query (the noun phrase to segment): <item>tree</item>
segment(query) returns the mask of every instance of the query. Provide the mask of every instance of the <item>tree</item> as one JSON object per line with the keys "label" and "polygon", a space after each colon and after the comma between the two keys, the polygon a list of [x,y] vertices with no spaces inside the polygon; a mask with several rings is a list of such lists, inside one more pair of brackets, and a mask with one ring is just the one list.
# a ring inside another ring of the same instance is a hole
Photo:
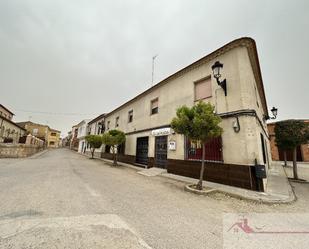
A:
{"label": "tree", "polygon": [[85,138],[88,143],[90,144],[91,154],[92,158],[91,156],[92,160],[94,156],[95,149],[100,148],[102,144],[102,136],[98,135],[87,135]]}
{"label": "tree", "polygon": [[221,135],[223,131],[219,124],[221,122],[221,118],[214,113],[214,107],[209,103],[205,103],[200,101],[195,105],[191,108],[184,106],[177,109],[176,114],[171,123],[171,127],[178,133],[183,134],[192,140],[200,140],[202,144],[202,163],[201,167],[199,180],[195,188],[202,191],[202,186],[205,164],[205,144],[212,139]]}
{"label": "tree", "polygon": [[125,133],[119,130],[111,130],[103,134],[102,140],[105,145],[111,146],[112,151],[113,155],[113,164],[114,166],[118,165],[117,162],[117,155],[118,151],[117,150],[117,146],[120,145],[125,142]]}
{"label": "tree", "polygon": [[294,179],[298,179],[297,160],[297,146],[307,142],[309,139],[309,125],[303,121],[299,120],[287,120],[285,121],[277,122],[274,129],[275,133],[275,139],[277,147],[285,151],[288,150],[293,150],[293,175]]}

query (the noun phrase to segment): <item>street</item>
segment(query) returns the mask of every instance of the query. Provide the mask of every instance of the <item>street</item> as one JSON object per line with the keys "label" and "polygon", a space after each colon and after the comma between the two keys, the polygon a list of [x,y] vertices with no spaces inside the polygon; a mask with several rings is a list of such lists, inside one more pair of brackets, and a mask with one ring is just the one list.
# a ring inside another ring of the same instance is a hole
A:
{"label": "street", "polygon": [[[92,160],[67,149],[48,150],[37,158],[15,159],[0,159],[0,248],[132,248],[222,248],[222,217],[223,213],[249,212],[304,213],[308,211],[309,199],[308,201],[309,184],[292,183],[298,200],[292,204],[268,205],[237,199],[220,194],[215,194],[211,196],[199,196],[183,191],[184,183],[161,177],[148,177],[137,174],[136,170],[122,166],[112,168],[108,163],[98,160]],[[300,175],[309,170],[301,168]]]}

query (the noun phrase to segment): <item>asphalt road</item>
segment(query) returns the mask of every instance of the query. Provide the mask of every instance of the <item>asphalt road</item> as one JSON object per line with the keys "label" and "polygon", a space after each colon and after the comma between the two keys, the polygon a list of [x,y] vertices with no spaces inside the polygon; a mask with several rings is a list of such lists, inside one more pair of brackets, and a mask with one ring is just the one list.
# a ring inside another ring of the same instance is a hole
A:
{"label": "asphalt road", "polygon": [[308,212],[308,202],[309,185],[293,183],[299,201],[292,204],[272,205],[267,205],[235,199],[221,194],[206,197],[184,192],[184,183],[160,177],[147,177],[136,173],[136,170],[122,166],[113,167],[99,160],[92,160],[66,149],[58,149],[49,151],[36,158],[20,159],[0,159],[0,248],[102,248],[188,248],[192,249],[205,248],[222,248],[222,218],[224,213],[254,212],[299,213]]}

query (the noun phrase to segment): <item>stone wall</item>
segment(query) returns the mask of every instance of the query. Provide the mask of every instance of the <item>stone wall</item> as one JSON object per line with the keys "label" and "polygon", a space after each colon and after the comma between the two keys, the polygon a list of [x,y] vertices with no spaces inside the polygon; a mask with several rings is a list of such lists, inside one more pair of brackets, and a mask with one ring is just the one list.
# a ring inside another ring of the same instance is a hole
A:
{"label": "stone wall", "polygon": [[0,158],[21,158],[30,156],[44,149],[43,148],[43,147],[35,145],[19,144],[5,144],[1,143],[0,146]]}

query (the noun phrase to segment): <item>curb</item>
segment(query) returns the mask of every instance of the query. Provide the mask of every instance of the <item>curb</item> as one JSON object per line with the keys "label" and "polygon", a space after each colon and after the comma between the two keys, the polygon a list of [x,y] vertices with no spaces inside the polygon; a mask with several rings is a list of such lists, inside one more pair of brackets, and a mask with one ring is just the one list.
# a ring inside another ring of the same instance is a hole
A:
{"label": "curb", "polygon": [[185,185],[184,190],[188,192],[195,193],[193,194],[208,196],[209,194],[217,192],[217,190],[215,189],[210,188],[209,190],[198,190],[194,188],[191,187],[195,185],[193,184],[188,184],[190,185]]}
{"label": "curb", "polygon": [[[193,193],[199,195],[208,195],[211,193],[219,193],[233,197],[238,199],[252,201],[265,204],[286,204],[293,203],[297,199],[292,188],[289,181],[288,180],[289,187],[290,185],[289,197],[284,199],[278,195],[271,195],[264,194],[265,196],[252,197],[244,195],[229,191],[225,191],[214,187],[212,190],[207,193],[200,193],[201,191],[195,189],[189,188],[187,186],[195,184],[191,181],[196,181],[196,179],[191,178],[190,181],[182,179],[177,175],[173,175],[176,177],[172,177],[173,174],[168,175],[166,174],[161,174],[156,177],[163,177],[177,181],[179,181],[187,184],[184,188],[185,191]],[[135,166],[120,162],[119,163],[118,161],[119,165],[133,169],[137,171],[141,170],[141,168]],[[97,159],[106,163],[109,163],[113,160],[110,160],[103,158],[94,157],[94,159]],[[77,152],[76,153],[85,157],[89,158],[90,156],[86,154],[81,154]],[[268,196],[274,199],[268,199],[267,196]],[[206,186],[209,182],[205,182]]]}
{"label": "curb", "polygon": [[[278,195],[274,195],[260,194],[261,196],[252,197],[250,196],[244,195],[230,191],[224,191],[226,190],[219,189],[214,186],[213,189],[217,190],[213,193],[220,193],[235,198],[242,200],[244,200],[256,202],[264,204],[288,204],[292,203],[296,201],[296,197],[293,191],[292,186],[291,188],[289,197],[284,199],[280,196]],[[197,181],[196,179],[185,177],[189,179],[181,179],[182,176],[179,177],[179,176],[171,174],[162,174],[161,177],[163,177],[177,181],[190,185],[194,184],[192,180]],[[205,185],[210,185],[213,183],[205,181]],[[191,192],[193,191],[189,191],[187,192]],[[259,193],[258,191],[257,194]]]}

